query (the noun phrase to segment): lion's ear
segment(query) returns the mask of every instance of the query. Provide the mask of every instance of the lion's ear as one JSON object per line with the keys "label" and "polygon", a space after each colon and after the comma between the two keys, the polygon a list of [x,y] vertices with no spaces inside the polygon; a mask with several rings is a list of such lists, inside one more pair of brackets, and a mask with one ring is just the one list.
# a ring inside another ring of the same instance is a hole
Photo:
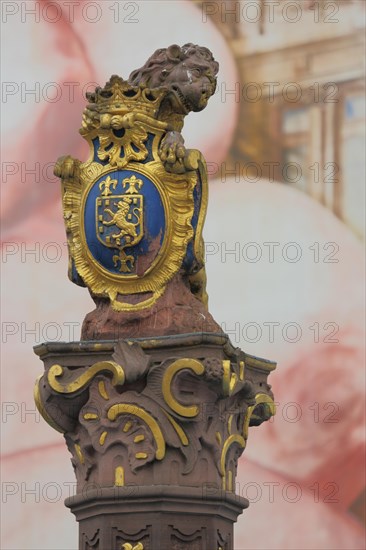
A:
{"label": "lion's ear", "polygon": [[138,82],[137,78],[139,74],[140,70],[141,69],[136,69],[129,75],[129,79],[128,80],[131,85],[135,85],[139,83]]}
{"label": "lion's ear", "polygon": [[179,45],[173,44],[167,48],[167,57],[171,59],[175,59],[179,58],[181,53],[181,49]]}

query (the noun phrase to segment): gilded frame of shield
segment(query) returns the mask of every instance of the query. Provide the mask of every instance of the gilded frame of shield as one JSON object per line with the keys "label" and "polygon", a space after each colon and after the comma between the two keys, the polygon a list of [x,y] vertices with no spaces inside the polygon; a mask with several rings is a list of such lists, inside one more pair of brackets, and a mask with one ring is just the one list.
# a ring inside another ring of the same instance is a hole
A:
{"label": "gilded frame of shield", "polygon": [[[64,205],[66,226],[69,236],[69,250],[77,271],[91,291],[98,296],[107,296],[111,299],[112,308],[117,311],[138,311],[152,306],[163,293],[167,284],[178,271],[185,256],[187,244],[193,237],[193,228],[191,224],[193,213],[193,190],[197,182],[197,175],[194,171],[180,175],[167,173],[161,162],[156,160],[145,165],[140,163],[129,163],[127,169],[143,175],[152,181],[160,196],[165,214],[165,233],[161,250],[142,276],[136,275],[113,274],[96,261],[88,246],[84,227],[85,205],[89,192],[99,178],[117,170],[109,165],[103,166],[96,162],[81,164],[78,177],[64,181]],[[151,293],[150,297],[136,304],[121,301],[123,295]]]}

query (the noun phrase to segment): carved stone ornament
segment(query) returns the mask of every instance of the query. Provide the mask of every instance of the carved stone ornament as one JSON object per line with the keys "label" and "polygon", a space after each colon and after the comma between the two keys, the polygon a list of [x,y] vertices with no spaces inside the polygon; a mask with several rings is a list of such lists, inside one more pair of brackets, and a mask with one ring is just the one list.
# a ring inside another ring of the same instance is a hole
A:
{"label": "carved stone ornament", "polygon": [[[39,411],[51,426],[63,433],[71,455],[77,481],[77,496],[67,499],[66,504],[76,511],[88,500],[88,505],[107,491],[107,498],[116,503],[120,497],[132,510],[144,493],[145,510],[143,519],[136,515],[125,524],[135,529],[148,528],[149,507],[146,498],[164,501],[189,498],[202,524],[202,508],[213,500],[223,500],[228,506],[227,495],[231,495],[237,509],[236,515],[249,504],[235,494],[237,462],[247,443],[249,426],[260,424],[274,414],[275,408],[267,377],[276,364],[249,355],[232,347],[227,337],[213,334],[192,334],[156,339],[141,339],[99,343],[44,344],[34,349],[45,363],[46,372],[36,383],[35,398]],[[172,545],[160,548],[207,548],[201,525],[195,524],[196,537],[175,519],[172,525],[176,531],[165,529],[165,535]],[[230,526],[220,525],[229,540],[232,535]],[[115,533],[115,541],[133,542]],[[189,544],[198,537],[202,539],[202,546]],[[92,540],[94,533],[87,540]]]}
{"label": "carved stone ornament", "polygon": [[[137,483],[143,485],[149,482],[152,472],[156,483],[175,485],[201,486],[202,482],[212,483],[224,490],[233,491],[237,460],[246,446],[249,424],[260,424],[274,414],[274,403],[266,378],[275,364],[257,359],[232,348],[225,337],[209,335],[188,338],[178,337],[159,340],[121,341],[111,344],[75,346],[63,344],[62,351],[69,352],[72,365],[51,364],[36,385],[36,402],[46,421],[65,435],[80,489],[87,482],[113,487]],[[35,348],[42,358],[55,357],[58,344],[49,344]],[[90,356],[104,356],[92,364],[74,365],[85,359],[89,362]],[[199,350],[183,350],[192,343],[199,344]],[[256,371],[256,365],[264,372],[260,377]],[[195,358],[197,351],[205,355]]]}

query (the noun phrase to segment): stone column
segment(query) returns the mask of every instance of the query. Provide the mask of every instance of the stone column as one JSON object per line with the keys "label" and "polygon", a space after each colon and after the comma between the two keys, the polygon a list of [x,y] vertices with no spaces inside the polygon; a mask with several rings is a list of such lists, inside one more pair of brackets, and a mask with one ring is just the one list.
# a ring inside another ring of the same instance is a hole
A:
{"label": "stone column", "polygon": [[51,426],[63,433],[70,452],[77,481],[77,495],[65,501],[80,524],[79,550],[233,550],[233,524],[248,502],[234,494],[238,459],[246,445],[249,426],[259,424],[275,413],[267,376],[275,365],[234,348],[208,310],[203,229],[208,200],[208,177],[204,159],[199,151],[186,148],[181,132],[186,114],[202,110],[215,90],[218,65],[209,49],[189,43],[156,50],[142,68],[133,71],[127,81],[114,74],[105,86],[88,95],[80,132],[90,145],[90,154],[85,163],[68,155],[57,160],[54,173],[61,178],[63,210],[69,251],[69,278],[77,285],[87,287],[97,307],[84,318],[80,342],[40,345],[35,350],[44,363],[45,372],[36,382],[35,399],[40,412]]}

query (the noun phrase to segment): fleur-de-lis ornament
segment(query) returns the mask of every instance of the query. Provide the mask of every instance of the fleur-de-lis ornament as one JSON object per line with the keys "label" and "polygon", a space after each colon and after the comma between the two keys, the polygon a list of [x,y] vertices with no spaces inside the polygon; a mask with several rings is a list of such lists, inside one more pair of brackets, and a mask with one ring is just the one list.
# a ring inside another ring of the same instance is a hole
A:
{"label": "fleur-de-lis ornament", "polygon": [[110,188],[112,185],[113,189],[115,189],[117,185],[118,181],[117,179],[113,179],[109,176],[107,176],[107,177],[104,181],[100,182],[99,187],[100,190],[104,189],[101,194],[103,196],[108,196],[112,194]]}
{"label": "fleur-de-lis ornament", "polygon": [[137,176],[133,175],[129,178],[125,178],[122,182],[123,188],[125,188],[127,184],[129,187],[126,192],[126,194],[134,194],[138,193],[136,186],[140,189],[143,184],[142,180],[135,177]]}

